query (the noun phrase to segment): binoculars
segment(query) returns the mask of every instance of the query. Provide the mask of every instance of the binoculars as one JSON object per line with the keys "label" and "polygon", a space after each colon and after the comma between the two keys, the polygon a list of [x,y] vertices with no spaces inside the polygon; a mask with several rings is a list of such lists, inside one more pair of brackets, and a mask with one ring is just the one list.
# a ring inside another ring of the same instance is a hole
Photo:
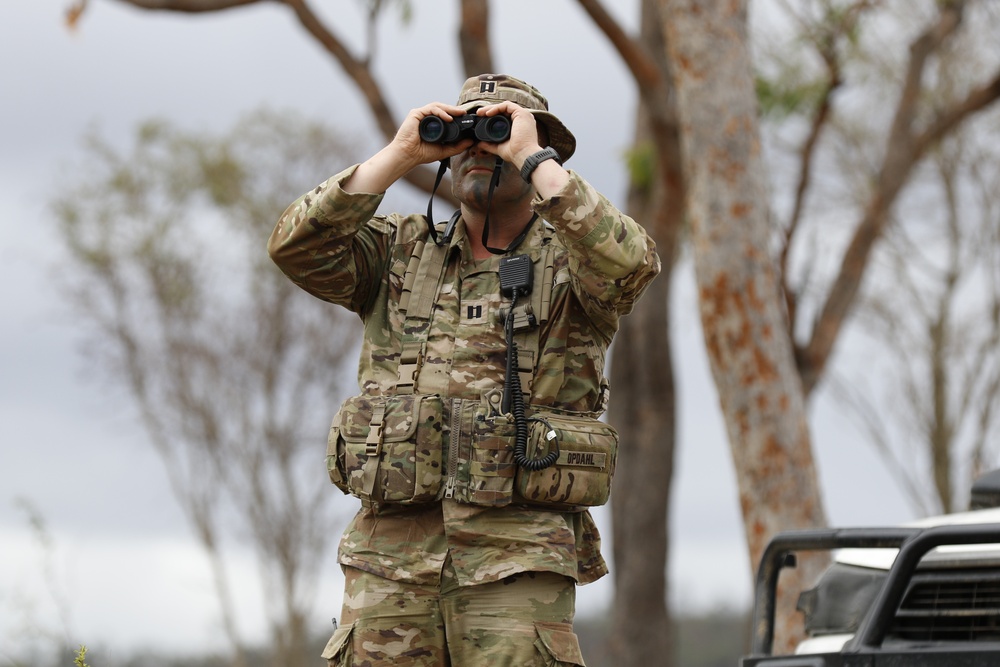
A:
{"label": "binoculars", "polygon": [[419,135],[422,141],[433,143],[455,143],[467,137],[474,138],[479,141],[494,143],[501,143],[509,139],[511,130],[511,121],[510,116],[503,114],[489,117],[477,115],[473,113],[455,117],[453,121],[447,122],[436,116],[427,116],[421,119],[419,126]]}

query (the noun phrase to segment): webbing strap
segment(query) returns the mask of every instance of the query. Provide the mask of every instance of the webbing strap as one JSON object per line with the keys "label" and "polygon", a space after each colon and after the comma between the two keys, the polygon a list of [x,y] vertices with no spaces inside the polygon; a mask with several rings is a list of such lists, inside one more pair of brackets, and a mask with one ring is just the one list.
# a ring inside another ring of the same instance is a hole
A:
{"label": "webbing strap", "polygon": [[373,415],[370,421],[370,427],[366,442],[365,453],[367,458],[362,467],[362,493],[361,498],[363,502],[372,503],[381,456],[384,430],[384,417],[386,405],[383,401],[373,406]]}
{"label": "webbing strap", "polygon": [[[525,403],[529,403],[533,386],[534,372],[534,362],[536,354],[535,350],[523,349],[519,346],[518,353],[518,374],[520,379],[520,383]],[[537,340],[539,336],[535,335],[530,337]]]}
{"label": "webbing strap", "polygon": [[[431,315],[443,275],[450,246],[418,241],[407,264],[399,306],[406,315],[401,352],[398,364],[395,394],[414,394],[423,363]],[[551,227],[543,224],[543,238],[538,257],[534,264],[534,288],[529,302],[514,309],[514,328],[519,351],[518,370],[526,402],[530,402],[534,371],[539,355],[539,334],[542,323],[548,320],[554,271],[554,254],[551,243],[555,231]]]}
{"label": "webbing strap", "polygon": [[404,275],[404,281],[399,303],[399,310],[404,313],[407,312],[411,294],[416,277],[417,269],[420,262],[425,244],[425,241],[419,239],[415,244]]}
{"label": "webbing strap", "polygon": [[408,320],[412,318],[424,320],[429,320],[443,274],[445,259],[451,246],[440,246],[424,243],[423,254],[418,266],[406,315]]}
{"label": "webbing strap", "polygon": [[430,318],[439,286],[443,276],[445,262],[450,246],[441,246],[421,240],[416,242],[405,272],[399,307],[406,315],[400,357],[397,363],[397,380],[395,390],[396,394],[413,394],[423,362]]}
{"label": "webbing strap", "polygon": [[[540,322],[548,320],[551,299],[551,295],[554,278],[554,261],[551,243],[548,242],[543,245],[542,250],[543,255],[539,263],[542,268],[542,280],[540,284],[537,279],[539,277],[535,275],[535,284],[540,286],[537,304],[535,311]],[[533,298],[532,305],[536,303]],[[546,238],[551,239],[548,235]]]}

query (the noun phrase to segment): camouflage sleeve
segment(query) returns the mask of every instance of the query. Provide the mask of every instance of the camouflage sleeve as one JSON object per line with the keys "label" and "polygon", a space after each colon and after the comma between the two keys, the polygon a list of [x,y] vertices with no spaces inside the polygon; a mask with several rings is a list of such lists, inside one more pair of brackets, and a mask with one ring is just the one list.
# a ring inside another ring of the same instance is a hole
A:
{"label": "camouflage sleeve", "polygon": [[630,312],[635,302],[660,269],[660,260],[655,251],[655,244],[640,225],[619,210],[580,176],[570,170],[570,182],[560,193],[546,200],[536,199],[534,203],[535,212],[552,224],[565,241],[570,253],[570,271],[574,289],[592,319],[613,334],[617,329],[618,318]]}
{"label": "camouflage sleeve", "polygon": [[374,294],[368,294],[379,287],[392,237],[392,228],[386,219],[374,216],[383,195],[345,192],[341,186],[356,170],[354,166],[332,177],[292,203],[281,216],[268,242],[268,251],[273,261],[298,286],[317,297],[346,307],[361,314]]}

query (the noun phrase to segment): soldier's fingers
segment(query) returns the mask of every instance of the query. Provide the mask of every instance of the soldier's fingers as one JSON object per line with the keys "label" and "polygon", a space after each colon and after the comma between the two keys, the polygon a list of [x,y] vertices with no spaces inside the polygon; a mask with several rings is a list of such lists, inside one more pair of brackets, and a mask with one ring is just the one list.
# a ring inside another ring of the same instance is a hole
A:
{"label": "soldier's fingers", "polygon": [[443,103],[435,102],[413,110],[410,113],[419,119],[427,116],[434,115],[448,121],[453,120],[455,116],[459,116],[464,115],[464,110],[460,107]]}

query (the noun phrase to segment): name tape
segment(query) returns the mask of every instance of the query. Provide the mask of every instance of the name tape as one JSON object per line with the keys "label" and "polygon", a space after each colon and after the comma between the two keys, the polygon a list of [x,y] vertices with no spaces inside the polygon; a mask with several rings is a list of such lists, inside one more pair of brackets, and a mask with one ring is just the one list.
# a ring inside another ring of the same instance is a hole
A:
{"label": "name tape", "polygon": [[606,464],[607,453],[590,452],[570,451],[562,449],[556,465],[563,465],[583,467],[589,467],[604,468]]}

